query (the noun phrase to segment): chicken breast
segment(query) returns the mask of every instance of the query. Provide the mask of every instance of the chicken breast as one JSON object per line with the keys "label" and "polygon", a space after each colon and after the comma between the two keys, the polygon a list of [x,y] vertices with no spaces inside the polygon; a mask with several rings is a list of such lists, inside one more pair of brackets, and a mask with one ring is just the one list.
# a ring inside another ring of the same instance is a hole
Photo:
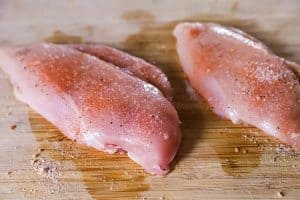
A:
{"label": "chicken breast", "polygon": [[165,74],[157,67],[139,58],[135,57],[117,49],[101,44],[72,44],[67,46],[77,49],[82,52],[87,53],[96,57],[119,67],[125,72],[129,74],[133,75],[155,86],[162,91],[167,98],[171,100],[172,98],[172,90],[169,82]]}
{"label": "chicken breast", "polygon": [[24,48],[0,50],[0,66],[9,76],[21,100],[28,104],[34,109],[59,128],[59,130],[71,139],[105,152],[114,153],[120,151],[126,151],[129,157],[149,172],[153,174],[162,175],[168,173],[168,166],[174,157],[180,144],[181,136],[179,128],[179,118],[174,107],[161,91],[151,84],[136,77],[123,72],[120,68],[95,57],[63,45],[45,44],[39,44]]}
{"label": "chicken breast", "polygon": [[174,35],[177,40],[177,50],[184,72],[186,73],[193,88],[205,98],[211,106],[214,112],[223,117],[230,119],[234,123],[243,123],[250,124],[259,128],[271,135],[291,145],[296,149],[300,149],[300,95],[299,72],[299,66],[273,54],[267,47],[257,40],[243,32],[239,30],[209,23],[182,23],[177,25],[174,31]]}

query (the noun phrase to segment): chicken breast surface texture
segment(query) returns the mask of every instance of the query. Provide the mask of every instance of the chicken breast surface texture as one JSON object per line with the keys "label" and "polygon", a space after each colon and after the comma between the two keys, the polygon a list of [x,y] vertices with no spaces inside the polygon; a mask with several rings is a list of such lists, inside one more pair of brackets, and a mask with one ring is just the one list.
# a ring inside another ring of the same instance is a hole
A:
{"label": "chicken breast surface texture", "polygon": [[0,66],[9,76],[15,88],[18,97],[51,122],[63,133],[71,139],[103,151],[111,153],[122,151],[126,151],[129,157],[149,172],[153,174],[162,175],[168,173],[168,166],[174,157],[180,144],[181,136],[179,128],[179,119],[175,108],[159,89],[144,80],[128,74],[123,71],[119,67],[95,57],[64,45],[44,44],[37,44],[25,48],[5,49],[0,49]]}
{"label": "chicken breast surface texture", "polygon": [[288,61],[275,55],[263,44],[249,35],[237,29],[225,27],[220,25],[209,23],[182,23],[177,25],[173,33],[177,40],[177,50],[184,72],[186,73],[193,88],[207,100],[214,112],[223,117],[230,119],[234,123],[246,123],[257,127],[269,134],[291,145],[296,149],[300,150],[300,102],[299,65]]}
{"label": "chicken breast surface texture", "polygon": [[77,49],[82,52],[87,53],[96,57],[102,60],[110,63],[117,66],[127,73],[135,76],[157,87],[167,98],[172,99],[172,91],[171,86],[165,74],[157,67],[147,62],[142,59],[135,57],[124,52],[106,45],[100,44],[72,44],[67,46]]}

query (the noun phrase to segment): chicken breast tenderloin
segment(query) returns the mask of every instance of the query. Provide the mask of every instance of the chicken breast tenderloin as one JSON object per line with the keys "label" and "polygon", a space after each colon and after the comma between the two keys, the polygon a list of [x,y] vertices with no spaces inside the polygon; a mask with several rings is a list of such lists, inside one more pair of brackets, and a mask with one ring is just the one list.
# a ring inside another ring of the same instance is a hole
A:
{"label": "chicken breast tenderloin", "polygon": [[133,75],[153,85],[159,89],[169,100],[172,100],[172,91],[171,86],[165,74],[157,67],[147,62],[142,59],[128,54],[124,52],[106,45],[100,44],[72,44],[67,46],[77,49],[82,52],[87,53],[96,57],[102,60],[110,63],[118,67],[128,74]]}
{"label": "chicken breast tenderloin", "polygon": [[68,137],[76,141],[106,152],[113,153],[119,151],[126,151],[129,157],[152,174],[162,175],[168,173],[168,166],[174,157],[180,144],[181,136],[179,128],[179,118],[174,107],[155,86],[140,79],[123,72],[117,67],[93,56],[63,45],[45,44],[39,44],[24,48],[0,50],[0,66],[9,76],[21,100],[28,104],[56,126]]}
{"label": "chicken breast tenderloin", "polygon": [[299,65],[288,61],[273,54],[267,47],[257,40],[245,33],[239,30],[210,23],[182,23],[177,25],[174,31],[174,35],[177,40],[177,51],[184,70],[188,77],[192,86],[206,99],[211,106],[214,112],[223,117],[229,118],[234,123],[245,123],[253,125],[261,129],[267,133],[291,145],[296,149],[300,150],[300,100]]}

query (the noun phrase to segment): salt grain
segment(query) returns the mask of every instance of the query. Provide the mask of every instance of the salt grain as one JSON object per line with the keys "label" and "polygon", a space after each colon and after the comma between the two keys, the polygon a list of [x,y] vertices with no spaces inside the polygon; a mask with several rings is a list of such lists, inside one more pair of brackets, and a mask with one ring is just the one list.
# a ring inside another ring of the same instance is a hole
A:
{"label": "salt grain", "polygon": [[282,198],[283,196],[284,198],[284,193],[282,191],[278,191],[277,194],[277,196]]}
{"label": "salt grain", "polygon": [[241,151],[240,150],[237,146],[235,149],[236,154],[237,153]]}
{"label": "salt grain", "polygon": [[58,181],[58,177],[60,176],[57,166],[53,163],[44,159],[45,158],[39,158],[41,159],[36,159],[33,161],[32,162],[32,166],[33,164],[34,169],[38,171],[38,173],[46,178],[51,179],[54,181]]}

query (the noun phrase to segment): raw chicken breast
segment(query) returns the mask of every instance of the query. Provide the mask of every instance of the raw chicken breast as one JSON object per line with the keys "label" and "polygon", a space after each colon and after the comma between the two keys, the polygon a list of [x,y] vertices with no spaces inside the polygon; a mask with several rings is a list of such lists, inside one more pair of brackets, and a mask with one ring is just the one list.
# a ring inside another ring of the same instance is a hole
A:
{"label": "raw chicken breast", "polygon": [[233,123],[245,123],[253,125],[291,145],[296,149],[300,149],[300,100],[299,65],[290,62],[273,54],[265,45],[240,30],[225,27],[216,24],[194,23],[184,23],[177,25],[173,33],[177,40],[177,51],[184,70],[188,77],[192,86],[205,98],[211,106],[214,112],[221,116],[231,119]]}
{"label": "raw chicken breast", "polygon": [[112,153],[120,151],[126,151],[129,157],[152,174],[162,175],[168,173],[168,166],[176,154],[181,138],[178,115],[174,107],[166,97],[153,85],[124,72],[117,67],[100,59],[63,45],[45,44],[38,44],[27,48],[5,49],[0,49],[0,66],[9,76],[21,100],[25,102],[60,129],[68,138],[106,152]]}
{"label": "raw chicken breast", "polygon": [[131,74],[155,86],[162,91],[165,96],[171,100],[172,92],[171,86],[167,79],[166,75],[157,67],[143,60],[116,49],[102,44],[73,44],[68,46],[76,49],[82,52],[87,53],[107,62],[111,63],[123,69],[125,73]]}

